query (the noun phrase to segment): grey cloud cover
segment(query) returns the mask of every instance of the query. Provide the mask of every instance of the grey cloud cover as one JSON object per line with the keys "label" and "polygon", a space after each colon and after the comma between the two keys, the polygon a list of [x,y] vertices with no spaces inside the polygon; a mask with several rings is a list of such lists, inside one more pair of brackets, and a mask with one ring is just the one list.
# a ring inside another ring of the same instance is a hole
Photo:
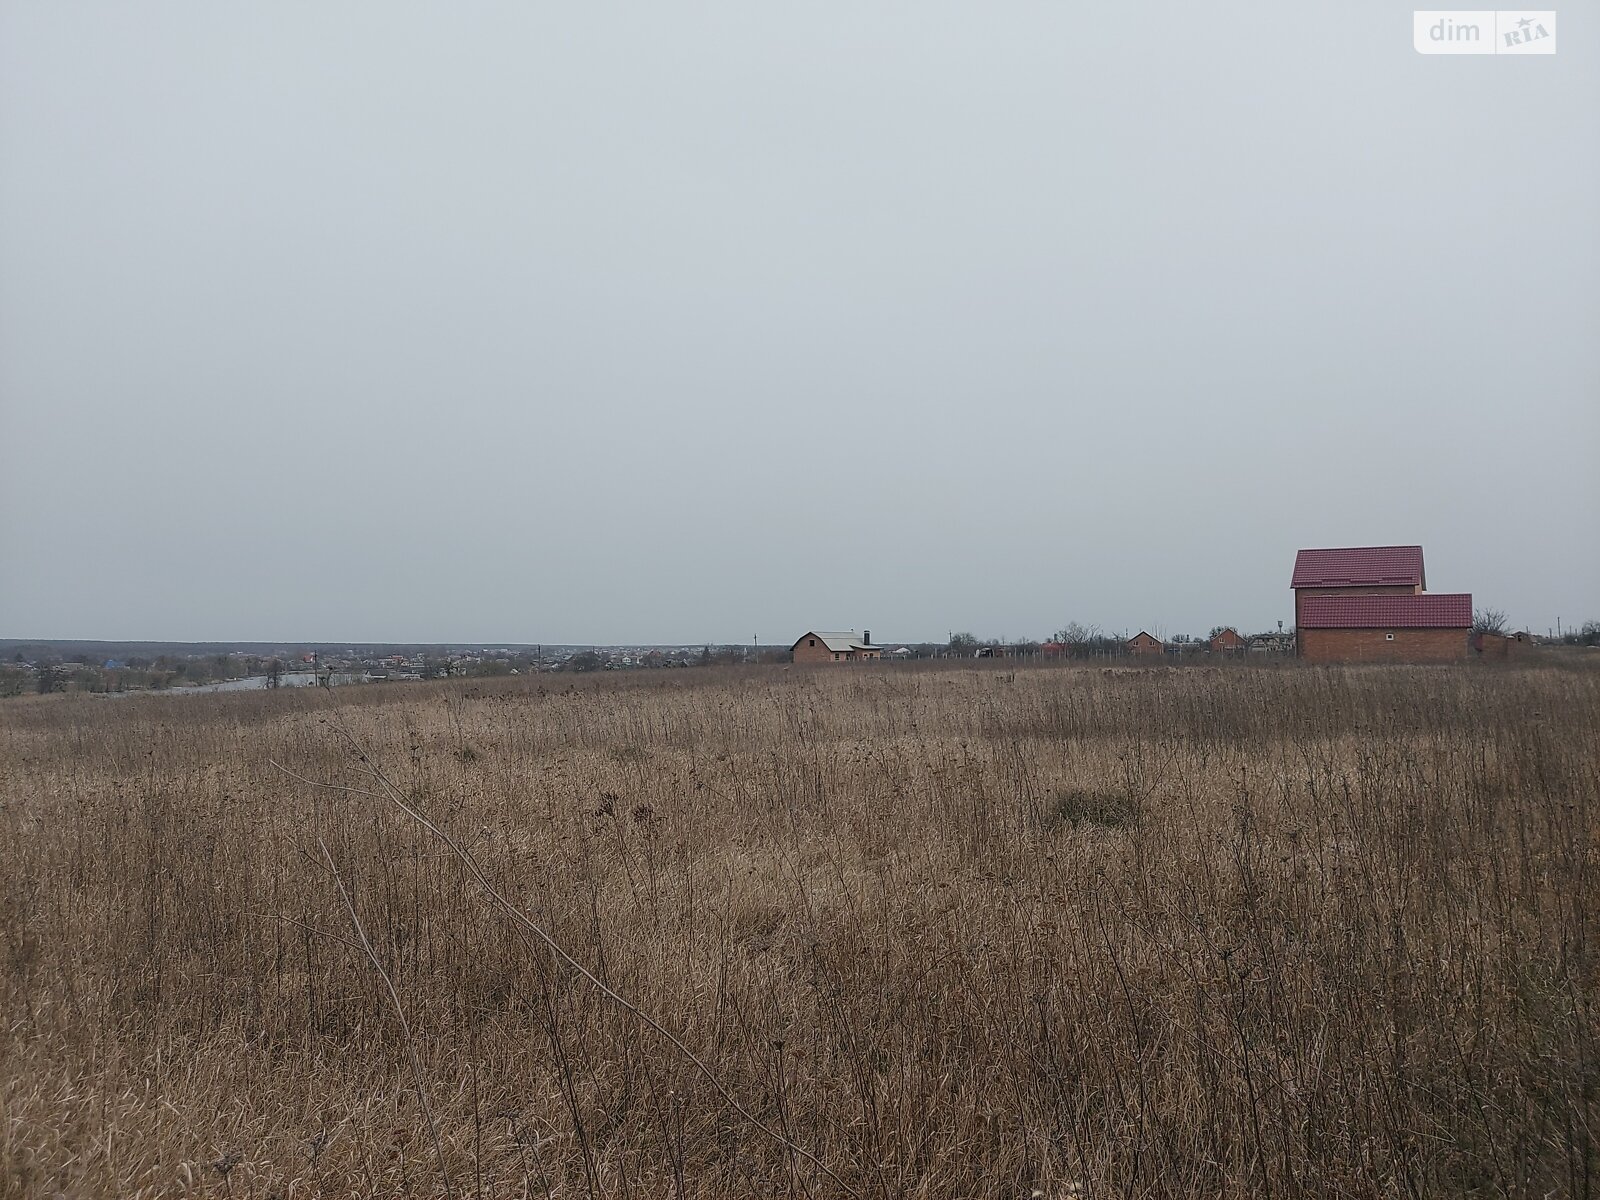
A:
{"label": "grey cloud cover", "polygon": [[890,638],[1044,634],[1069,619],[1201,633],[1217,622],[1257,628],[1289,617],[1288,569],[1300,545],[1423,542],[1434,589],[1468,590],[1533,628],[1600,615],[1600,299],[1600,63],[1594,6],[1561,10],[1561,53],[1549,58],[1424,58],[1411,49],[1411,10],[1392,4],[387,4],[17,3],[0,15],[0,635],[44,637],[558,641],[784,641],[806,627],[868,627]]}

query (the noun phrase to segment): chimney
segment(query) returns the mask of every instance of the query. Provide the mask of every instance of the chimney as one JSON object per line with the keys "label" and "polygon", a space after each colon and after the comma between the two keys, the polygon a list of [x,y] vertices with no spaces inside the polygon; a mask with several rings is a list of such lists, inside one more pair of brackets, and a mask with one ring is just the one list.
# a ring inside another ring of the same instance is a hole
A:
{"label": "chimney", "polygon": [[871,641],[870,630],[864,630],[862,640],[863,645],[871,645]]}

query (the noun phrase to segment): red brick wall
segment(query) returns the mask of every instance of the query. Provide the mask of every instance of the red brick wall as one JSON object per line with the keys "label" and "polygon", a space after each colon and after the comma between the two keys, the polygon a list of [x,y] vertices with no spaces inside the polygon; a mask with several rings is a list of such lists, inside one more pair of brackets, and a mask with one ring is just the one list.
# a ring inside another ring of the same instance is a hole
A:
{"label": "red brick wall", "polygon": [[800,639],[793,649],[793,662],[798,663],[834,662],[833,655],[822,639],[809,636]]}
{"label": "red brick wall", "polygon": [[1536,648],[1530,641],[1517,639],[1514,635],[1506,635],[1490,633],[1472,635],[1472,644],[1479,657],[1486,660],[1506,660],[1523,658]]}
{"label": "red brick wall", "polygon": [[1141,634],[1129,641],[1128,645],[1129,653],[1135,655],[1159,655],[1164,651],[1161,643],[1149,635]]}
{"label": "red brick wall", "polygon": [[1472,646],[1483,659],[1499,660],[1507,660],[1511,641],[1503,635],[1493,633],[1481,633],[1472,635]]}
{"label": "red brick wall", "polygon": [[1335,587],[1312,587],[1295,589],[1295,611],[1297,627],[1301,620],[1301,597],[1306,596],[1343,595],[1351,596],[1403,594],[1422,594],[1422,587],[1413,585],[1375,585],[1369,586]]}
{"label": "red brick wall", "polygon": [[[1301,629],[1297,631],[1299,654],[1304,661],[1320,663],[1367,662],[1428,662],[1461,660],[1469,656],[1470,635],[1467,629]],[[1393,633],[1393,641],[1386,639],[1387,633]]]}
{"label": "red brick wall", "polygon": [[855,652],[838,652],[830,651],[822,639],[807,635],[794,646],[792,652],[792,661],[796,663],[850,662],[868,659],[878,659],[881,655],[881,648],[876,645],[869,649]]}
{"label": "red brick wall", "polygon": [[1238,633],[1230,629],[1226,629],[1210,640],[1210,648],[1214,651],[1226,651],[1237,650],[1243,646],[1243,640]]}

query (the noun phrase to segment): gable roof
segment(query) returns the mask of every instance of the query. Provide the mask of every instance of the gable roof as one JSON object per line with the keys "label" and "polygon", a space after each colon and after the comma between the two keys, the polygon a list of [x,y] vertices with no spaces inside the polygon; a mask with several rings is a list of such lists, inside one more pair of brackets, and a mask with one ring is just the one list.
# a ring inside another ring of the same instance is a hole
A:
{"label": "gable roof", "polygon": [[809,631],[795,641],[790,650],[797,648],[806,638],[814,637],[821,640],[830,651],[835,652],[864,649],[880,649],[877,645],[862,642],[856,632],[831,632]]}
{"label": "gable roof", "polygon": [[1452,628],[1469,629],[1472,624],[1471,594],[1441,594],[1370,595],[1362,596],[1309,596],[1302,599],[1299,623],[1302,628],[1345,629],[1364,628]]}
{"label": "gable roof", "polygon": [[1130,643],[1136,641],[1141,637],[1147,638],[1152,641],[1162,645],[1161,639],[1156,638],[1152,635],[1142,629],[1141,631],[1126,640]]}
{"label": "gable roof", "polygon": [[1413,545],[1345,548],[1303,549],[1298,552],[1290,587],[1386,586],[1399,585],[1425,587],[1422,547]]}

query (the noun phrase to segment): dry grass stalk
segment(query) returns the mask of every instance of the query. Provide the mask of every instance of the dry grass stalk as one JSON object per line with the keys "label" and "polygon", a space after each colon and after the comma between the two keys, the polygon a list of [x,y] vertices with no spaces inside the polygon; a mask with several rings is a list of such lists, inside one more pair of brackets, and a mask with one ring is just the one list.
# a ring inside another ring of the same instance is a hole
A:
{"label": "dry grass stalk", "polygon": [[382,980],[393,1004],[396,1018],[400,1026],[407,1057],[414,1079],[420,1107],[425,1118],[438,1162],[439,1173],[446,1196],[454,1197],[455,1193],[439,1138],[438,1124],[429,1101],[423,1070],[416,1051],[415,1042],[399,995],[389,975],[368,939],[356,909],[326,843],[319,838],[318,845],[358,938],[363,951]]}
{"label": "dry grass stalk", "polygon": [[[131,699],[44,697],[0,704],[0,1198],[431,1194],[441,1176],[485,1196],[873,1197],[1591,1196],[1600,1177],[1595,874],[1600,862],[1600,672],[1582,668],[1132,670],[943,664],[861,671],[713,671],[375,687],[345,693]],[[711,1077],[597,986],[645,1011],[715,1075]],[[343,725],[369,763],[329,730]]]}

